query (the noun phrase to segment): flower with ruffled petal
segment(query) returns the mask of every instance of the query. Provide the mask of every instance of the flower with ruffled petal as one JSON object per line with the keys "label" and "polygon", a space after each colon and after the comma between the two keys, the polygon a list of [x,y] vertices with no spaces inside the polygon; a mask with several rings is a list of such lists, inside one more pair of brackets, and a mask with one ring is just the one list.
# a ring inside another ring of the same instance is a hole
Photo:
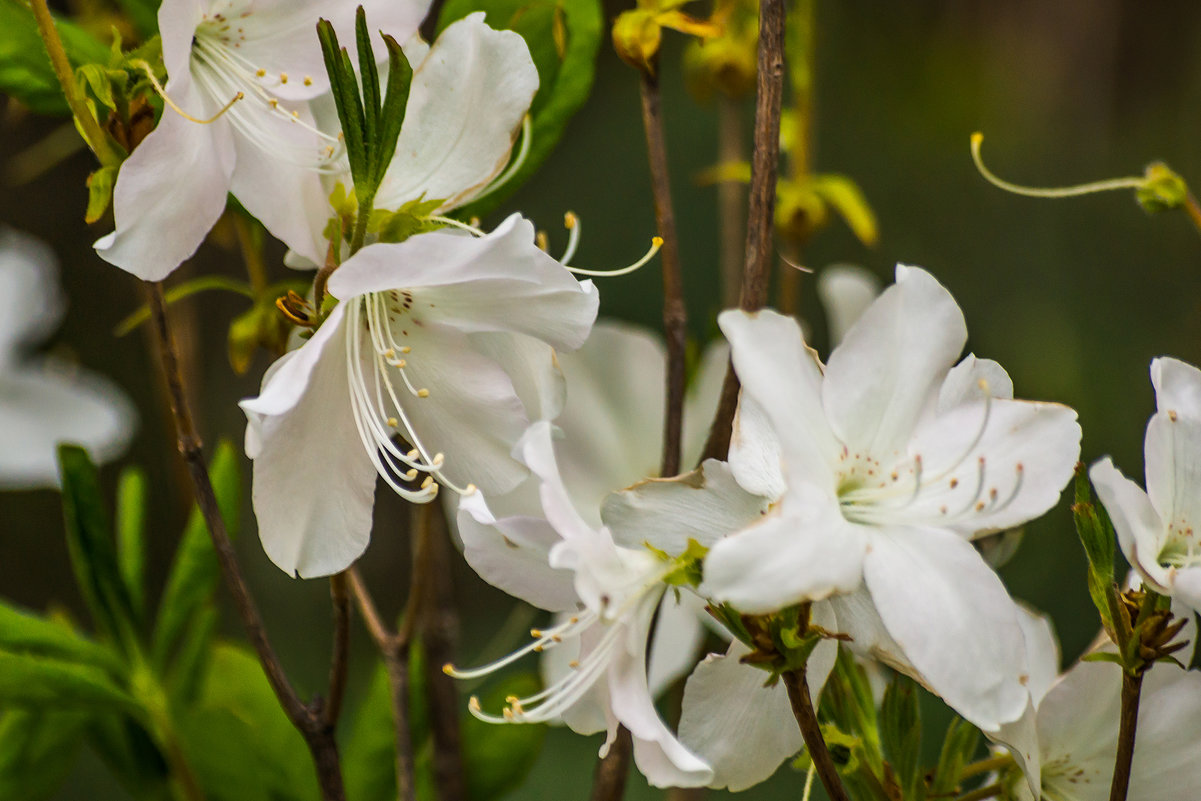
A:
{"label": "flower with ruffled petal", "polygon": [[1161,357],[1151,363],[1151,376],[1157,399],[1157,410],[1148,423],[1144,448],[1146,491],[1124,476],[1107,457],[1090,467],[1090,477],[1110,517],[1125,556],[1152,590],[1177,599],[1201,612],[1201,431],[1201,370],[1173,358]]}
{"label": "flower with ruffled petal", "polygon": [[356,559],[368,545],[376,475],[401,496],[418,503],[434,499],[439,483],[466,493],[474,486],[495,494],[513,490],[529,473],[510,453],[531,420],[553,418],[562,400],[554,348],[573,349],[583,343],[595,318],[598,300],[591,282],[582,283],[535,246],[533,225],[515,214],[484,237],[443,230],[415,236],[401,243],[370,245],[343,263],[329,280],[328,291],[341,301],[313,336],[268,369],[260,396],[241,402],[248,417],[247,452],[254,460],[254,503],[264,549],[283,570],[306,577],[341,571]]}
{"label": "flower with ruffled petal", "polygon": [[[161,280],[193,254],[224,209],[229,192],[292,250],[316,262],[324,259],[324,245],[308,221],[324,215],[328,204],[320,173],[332,167],[341,153],[338,138],[315,127],[308,103],[329,88],[315,26],[320,16],[347,31],[359,2],[311,0],[164,0],[158,15],[164,61],[169,79],[163,91],[168,104],[158,125],[121,166],[114,189],[115,231],[95,243],[99,256],[145,280]],[[426,0],[365,1],[370,23],[404,41],[415,32],[428,7]]]}
{"label": "flower with ruffled petal", "polygon": [[805,344],[795,321],[770,312],[724,312],[719,321],[729,340],[744,393],[729,463],[743,489],[777,500],[765,518],[714,544],[705,561],[701,593],[751,613],[769,612],[803,601],[830,599],[840,629],[854,637],[854,646],[917,676],[971,722],[989,731],[1023,714],[1028,670],[1014,606],[1000,581],[971,545],[972,537],[1014,526],[1042,514],[1055,503],[1078,457],[1080,433],[1073,411],[1063,406],[1013,400],[1010,380],[998,364],[970,356],[957,362],[967,336],[962,315],[949,293],[924,270],[899,266],[896,282],[865,311],[823,367]]}
{"label": "flower with ruffled petal", "polygon": [[126,449],[135,427],[135,413],[126,396],[106,379],[54,358],[34,358],[26,352],[53,331],[62,315],[65,303],[58,290],[53,257],[48,248],[30,238],[0,228],[0,444],[0,489],[21,489],[56,486],[59,479],[55,445],[64,441],[84,446],[98,462],[113,459]]}

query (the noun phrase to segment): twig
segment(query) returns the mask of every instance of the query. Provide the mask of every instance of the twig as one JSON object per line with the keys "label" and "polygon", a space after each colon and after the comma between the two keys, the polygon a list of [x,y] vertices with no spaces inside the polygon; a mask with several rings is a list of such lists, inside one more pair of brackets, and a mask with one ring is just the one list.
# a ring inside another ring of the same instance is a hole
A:
{"label": "twig", "polygon": [[433,770],[441,801],[461,801],[466,798],[459,720],[462,708],[455,680],[442,669],[444,665],[454,661],[458,630],[458,622],[450,577],[449,539],[441,504],[436,502],[416,506],[418,542],[424,545],[424,553],[415,554],[415,564],[420,564],[423,577],[417,619],[426,657],[425,667],[433,749]]}
{"label": "twig", "polygon": [[783,676],[790,702],[811,759],[831,801],[849,801],[849,797],[841,781],[821,733],[816,714],[813,708],[807,683],[806,667],[796,670],[784,672]]}
{"label": "twig", "polygon": [[594,777],[590,801],[620,801],[624,796],[632,750],[632,738],[630,732],[623,726],[619,726],[614,739],[605,757],[598,761]]}
{"label": "twig", "polygon": [[347,574],[343,572],[330,576],[330,590],[334,621],[333,634],[333,650],[330,669],[328,697],[324,706],[324,723],[333,729],[339,719],[346,687],[349,661],[349,623],[350,609],[347,591]]}
{"label": "twig", "polygon": [[398,801],[415,801],[415,790],[412,747],[408,712],[409,690],[408,657],[412,627],[406,623],[412,618],[414,596],[412,584],[410,588],[410,603],[406,606],[405,621],[395,633],[385,623],[356,568],[352,566],[346,572],[350,587],[369,632],[381,652],[389,682],[390,696],[396,732],[396,749],[395,764]]}
{"label": "twig", "polygon": [[[757,93],[751,182],[744,270],[739,305],[745,311],[757,311],[766,303],[771,268],[773,215],[779,155],[779,131],[785,67],[784,54],[784,0],[761,0],[760,11]],[[701,458],[724,458],[728,453],[732,423],[737,405],[739,384],[731,363],[728,368],[718,408]]]}
{"label": "twig", "polygon": [[1201,232],[1201,205],[1190,191],[1186,196],[1184,206],[1186,212],[1190,220],[1197,229]]}
{"label": "twig", "polygon": [[148,282],[147,286],[155,332],[177,432],[178,446],[192,480],[196,501],[208,528],[223,578],[268,681],[288,718],[303,736],[314,759],[323,798],[327,801],[343,801],[345,796],[337,748],[332,726],[326,724],[319,701],[309,706],[302,702],[291,685],[266,634],[260,614],[240,571],[234,550],[219,509],[188,404],[178,358],[168,322],[166,306],[161,282]]}
{"label": "twig", "polygon": [[46,0],[30,0],[30,6],[36,21],[39,33],[47,52],[51,64],[72,114],[78,122],[90,147],[102,165],[107,167],[119,165],[121,160],[110,144],[104,131],[89,109],[74,79],[74,73],[48,7]]}
{"label": "twig", "polygon": [[1110,801],[1126,801],[1134,753],[1141,688],[1143,677],[1141,672],[1132,674],[1124,670],[1121,697],[1120,728],[1114,768],[1109,797]]}
{"label": "twig", "polygon": [[656,74],[642,72],[640,83],[641,111],[646,140],[657,232],[663,242],[660,254],[664,295],[663,308],[663,324],[668,356],[667,369],[663,447],[660,472],[663,477],[675,476],[680,471],[687,321],[677,235],[672,202],[659,86]]}

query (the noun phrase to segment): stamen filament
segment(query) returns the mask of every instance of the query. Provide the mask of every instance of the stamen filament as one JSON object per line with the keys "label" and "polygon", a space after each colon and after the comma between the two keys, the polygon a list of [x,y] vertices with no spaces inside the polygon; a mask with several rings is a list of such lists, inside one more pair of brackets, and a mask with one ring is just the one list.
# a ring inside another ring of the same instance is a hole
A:
{"label": "stamen filament", "polygon": [[567,266],[566,268],[574,274],[596,277],[617,277],[634,272],[646,264],[657,254],[663,243],[662,238],[655,236],[652,240],[652,245],[643,257],[634,263],[626,267],[609,271],[593,270]]}
{"label": "stamen filament", "polygon": [[581,227],[579,218],[574,212],[568,211],[564,217],[564,226],[569,230],[569,239],[564,253],[559,262],[565,266],[568,265],[575,254],[581,237]]}
{"label": "stamen filament", "polygon": [[169,108],[185,119],[198,124],[210,124],[214,122],[227,112],[239,101],[243,100],[245,96],[242,91],[237,91],[231,100],[226,103],[221,109],[207,119],[198,118],[185,111],[172,100],[156,77],[152,68],[148,63],[142,60],[132,60],[131,65],[140,68],[149,79],[155,91]]}
{"label": "stamen filament", "polygon": [[1003,180],[990,171],[984,164],[980,152],[983,136],[980,132],[972,133],[970,142],[971,154],[977,170],[985,180],[997,187],[1008,192],[1024,196],[1042,198],[1066,198],[1113,190],[1138,189],[1147,182],[1144,176],[1118,178],[1056,188],[1043,188],[1023,186]]}

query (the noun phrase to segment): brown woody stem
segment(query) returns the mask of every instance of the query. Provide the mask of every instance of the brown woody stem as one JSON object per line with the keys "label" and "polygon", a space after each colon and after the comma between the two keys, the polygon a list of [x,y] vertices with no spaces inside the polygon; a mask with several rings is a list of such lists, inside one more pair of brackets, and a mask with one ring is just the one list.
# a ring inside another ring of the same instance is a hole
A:
{"label": "brown woody stem", "polygon": [[149,302],[177,434],[178,446],[191,478],[196,501],[208,528],[223,578],[268,681],[288,718],[303,736],[313,757],[323,798],[327,801],[344,801],[345,797],[340,764],[333,726],[326,721],[320,700],[309,706],[301,701],[291,684],[267,636],[260,614],[241,573],[231,541],[222,518],[204,459],[202,448],[186,399],[186,392],[170,327],[161,282],[147,282]]}
{"label": "brown woody stem", "polygon": [[806,667],[796,670],[784,672],[783,676],[790,702],[811,759],[831,801],[849,801],[849,797],[841,781],[821,733],[819,723],[811,701],[806,675]]}
{"label": "brown woody stem", "polygon": [[1142,680],[1142,673],[1133,674],[1123,671],[1122,680],[1120,723],[1119,735],[1114,768],[1110,791],[1110,801],[1126,801],[1134,753]]}
{"label": "brown woody stem", "polygon": [[[783,0],[762,0],[760,7],[757,93],[745,260],[739,307],[745,311],[757,311],[766,303],[771,271],[773,219],[779,155],[779,131],[785,69],[784,50],[785,17]],[[732,424],[737,404],[739,384],[732,365],[728,368],[717,411],[701,458],[725,458],[728,453]]]}

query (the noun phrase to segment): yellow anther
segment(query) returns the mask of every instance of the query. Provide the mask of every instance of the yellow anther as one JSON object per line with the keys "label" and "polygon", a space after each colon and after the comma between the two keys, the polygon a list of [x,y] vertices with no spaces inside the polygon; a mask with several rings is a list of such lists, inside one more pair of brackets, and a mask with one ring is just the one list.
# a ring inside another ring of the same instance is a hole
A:
{"label": "yellow anther", "polygon": [[652,245],[656,248],[661,248],[664,242],[663,238],[655,235],[652,239]]}
{"label": "yellow anther", "polygon": [[502,710],[503,717],[507,720],[513,720],[514,714],[512,710],[508,708]]}
{"label": "yellow anther", "polygon": [[510,695],[505,698],[506,703],[511,705],[519,703],[519,698],[514,695]]}
{"label": "yellow anther", "polygon": [[412,349],[411,346],[409,346],[405,345],[400,348],[401,353],[406,354],[410,353]]}
{"label": "yellow anther", "polygon": [[578,669],[580,665],[579,661],[575,660],[569,661],[569,668],[574,669]]}
{"label": "yellow anther", "polygon": [[[446,674],[450,675],[454,673],[455,669],[453,663],[447,662],[442,667],[442,671]],[[472,701],[477,701],[473,696]]]}
{"label": "yellow anther", "polygon": [[394,417],[389,417],[386,422],[388,426],[394,428],[398,426],[398,419]]}
{"label": "yellow anther", "polygon": [[287,73],[280,73],[280,80],[281,84],[286,84],[288,81],[288,77]]}
{"label": "yellow anther", "polygon": [[417,391],[417,397],[422,398],[426,398],[430,396],[430,391],[426,388],[422,388]]}
{"label": "yellow anther", "polygon": [[420,486],[421,489],[427,489],[433,482],[432,477],[428,476],[423,480]]}
{"label": "yellow anther", "polygon": [[265,77],[266,73],[266,69],[261,68],[256,71],[256,76],[260,78]]}
{"label": "yellow anther", "polygon": [[310,86],[314,83],[311,77],[306,75],[303,80],[304,86]]}
{"label": "yellow anther", "polygon": [[410,460],[416,459],[421,453],[415,448],[406,453],[406,458]]}
{"label": "yellow anther", "polygon": [[269,100],[269,104],[273,109],[277,109],[279,104],[277,99],[273,98]]}
{"label": "yellow anther", "polygon": [[472,495],[477,491],[477,487],[473,484],[469,483],[464,489],[462,495]]}
{"label": "yellow anther", "polygon": [[542,630],[537,628],[531,628],[530,633],[531,637],[536,638],[541,638],[545,635]]}
{"label": "yellow anther", "polygon": [[392,349],[388,349],[384,354],[385,358],[390,360],[395,358],[395,351]]}
{"label": "yellow anther", "polygon": [[564,214],[564,226],[569,230],[573,229],[578,223],[578,218],[574,212],[569,211]]}
{"label": "yellow anther", "polygon": [[536,246],[541,250],[545,252],[549,250],[549,241],[545,231],[538,231],[536,235]]}
{"label": "yellow anther", "polygon": [[416,468],[412,468],[406,472],[404,476],[407,481],[411,481],[415,480],[418,474],[418,470]]}
{"label": "yellow anther", "polygon": [[441,467],[445,460],[444,453],[439,452],[434,455],[432,462],[432,466],[437,467]]}
{"label": "yellow anther", "polygon": [[471,696],[469,700],[469,708],[475,711],[480,711],[481,707],[479,700],[477,696]]}
{"label": "yellow anther", "polygon": [[407,365],[407,361],[403,359],[395,361],[394,366],[399,369],[404,369]]}

